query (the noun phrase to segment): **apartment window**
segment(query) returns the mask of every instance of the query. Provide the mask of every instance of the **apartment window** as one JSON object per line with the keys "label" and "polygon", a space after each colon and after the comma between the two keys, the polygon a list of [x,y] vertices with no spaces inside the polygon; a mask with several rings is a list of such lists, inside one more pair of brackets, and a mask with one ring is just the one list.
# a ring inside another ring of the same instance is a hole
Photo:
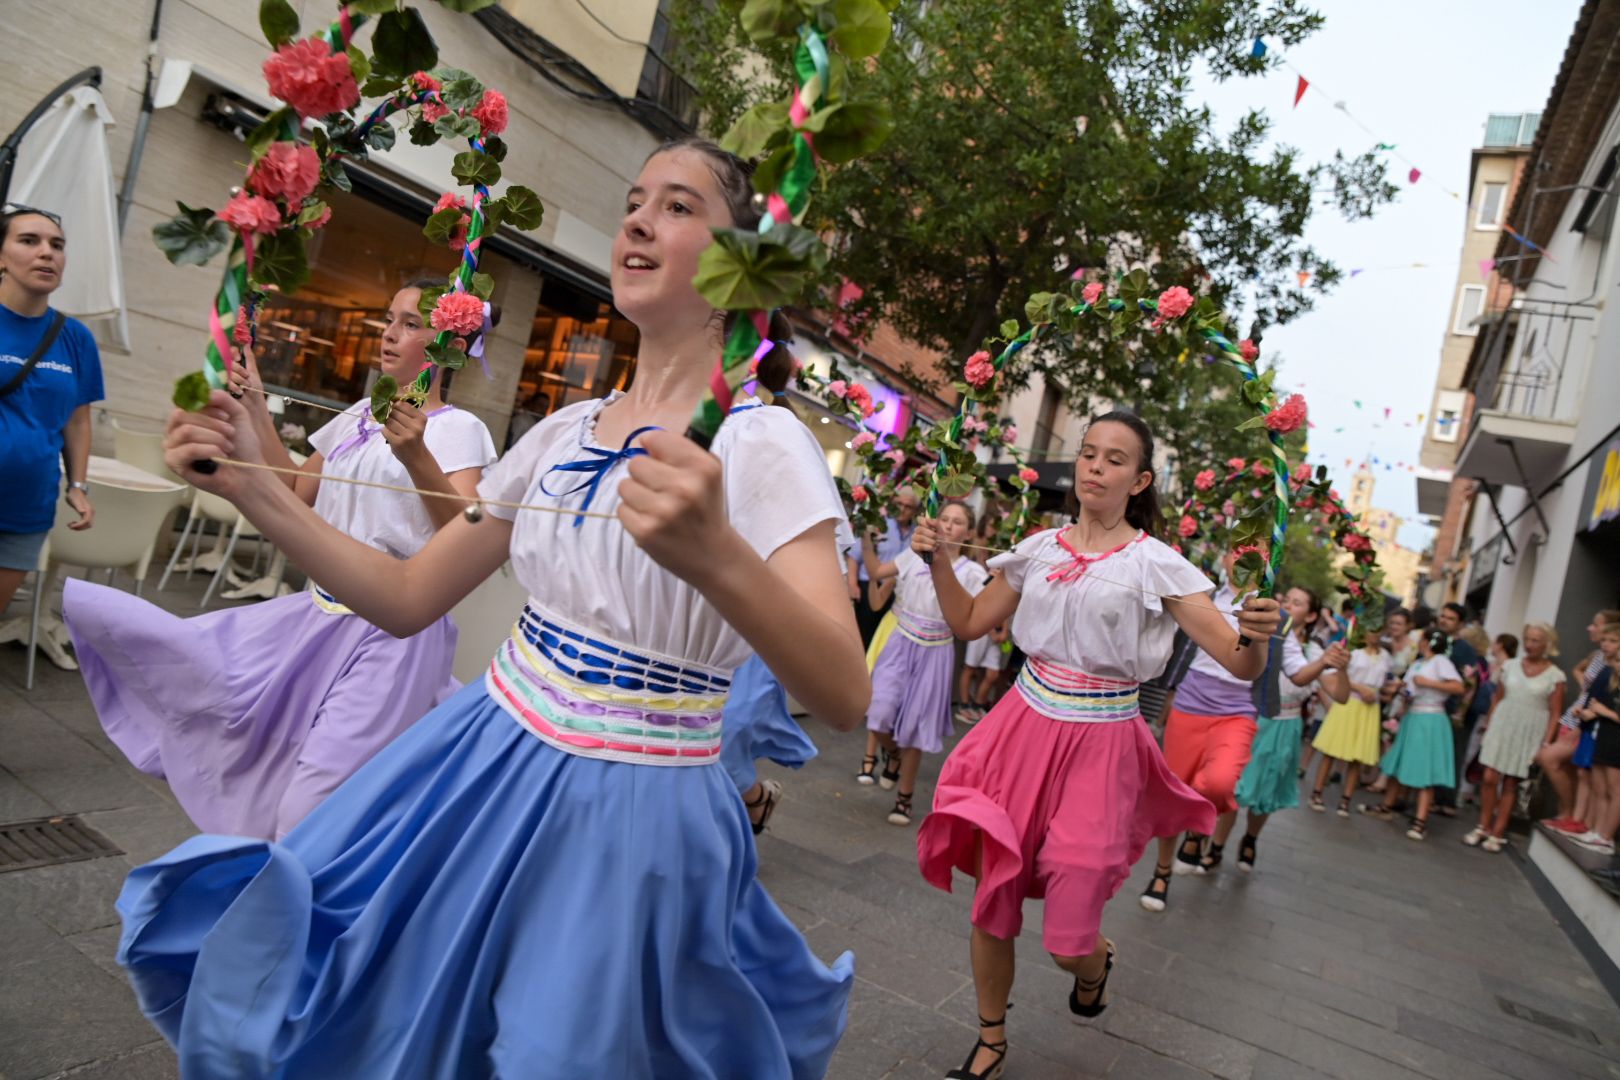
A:
{"label": "apartment window", "polygon": [[1477,336],[1479,328],[1475,323],[1483,312],[1485,296],[1485,288],[1481,285],[1463,285],[1461,289],[1456,308],[1456,314],[1452,332],[1459,335]]}
{"label": "apartment window", "polygon": [[1481,188],[1476,225],[1478,229],[1495,229],[1500,227],[1506,193],[1506,183],[1485,182]]}
{"label": "apartment window", "polygon": [[1454,443],[1458,441],[1460,434],[1462,415],[1465,404],[1465,393],[1459,390],[1441,390],[1436,397],[1434,414],[1432,421],[1431,437],[1437,442]]}

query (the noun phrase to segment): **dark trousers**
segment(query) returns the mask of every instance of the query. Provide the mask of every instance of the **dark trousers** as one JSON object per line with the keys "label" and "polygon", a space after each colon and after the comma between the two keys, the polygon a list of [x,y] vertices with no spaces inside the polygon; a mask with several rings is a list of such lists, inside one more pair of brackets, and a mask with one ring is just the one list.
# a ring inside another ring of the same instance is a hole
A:
{"label": "dark trousers", "polygon": [[892,594],[889,601],[881,608],[874,611],[869,601],[872,584],[868,582],[861,582],[863,597],[859,600],[853,602],[858,626],[863,646],[869,646],[879,624],[892,605],[893,601]]}
{"label": "dark trousers", "polygon": [[[1482,717],[1482,714],[1469,712],[1462,718],[1461,727],[1453,727],[1454,747],[1454,775],[1457,784],[1461,782],[1462,772],[1467,763],[1464,759],[1474,729]],[[1435,788],[1436,805],[1456,807],[1458,803],[1458,788],[1454,785],[1446,788]]]}

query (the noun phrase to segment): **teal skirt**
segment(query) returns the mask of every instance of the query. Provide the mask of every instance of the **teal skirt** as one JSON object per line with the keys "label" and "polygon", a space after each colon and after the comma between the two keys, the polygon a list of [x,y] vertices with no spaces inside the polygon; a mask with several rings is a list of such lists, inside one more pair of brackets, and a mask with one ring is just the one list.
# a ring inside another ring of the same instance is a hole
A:
{"label": "teal skirt", "polygon": [[1450,787],[1456,784],[1453,733],[1450,719],[1441,713],[1412,713],[1403,718],[1394,742],[1379,762],[1381,770],[1404,786],[1416,789],[1431,787]]}
{"label": "teal skirt", "polygon": [[1240,806],[1255,814],[1263,815],[1298,807],[1298,774],[1303,728],[1302,718],[1296,716],[1278,719],[1260,717],[1249,760],[1235,790],[1235,799]]}

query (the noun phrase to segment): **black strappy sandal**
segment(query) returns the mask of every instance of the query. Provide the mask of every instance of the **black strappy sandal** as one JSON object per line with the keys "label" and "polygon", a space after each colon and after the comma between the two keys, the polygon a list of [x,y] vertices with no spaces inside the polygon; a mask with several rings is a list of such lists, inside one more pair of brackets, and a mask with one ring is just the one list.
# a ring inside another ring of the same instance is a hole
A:
{"label": "black strappy sandal", "polygon": [[[1116,954],[1114,942],[1105,938],[1106,952],[1103,972],[1097,979],[1089,981],[1081,980],[1077,975],[1068,1002],[1071,1019],[1077,1023],[1098,1017],[1106,1010],[1108,1003],[1107,985]],[[1080,1002],[1081,993],[1095,995],[1089,1004]]]}
{"label": "black strappy sandal", "polygon": [[873,755],[865,755],[862,759],[862,765],[856,776],[856,782],[867,787],[876,784],[876,771],[877,757]]}
{"label": "black strappy sandal", "polygon": [[890,824],[898,826],[909,826],[912,822],[911,816],[913,793],[898,792],[895,805],[888,815],[887,820]]}
{"label": "black strappy sandal", "polygon": [[[979,1017],[981,1033],[961,1068],[953,1070],[946,1074],[945,1080],[998,1080],[1003,1073],[1008,1046],[1006,1038],[993,1042],[989,1042],[983,1039],[983,1028],[1005,1027],[1006,1019],[1005,1015],[998,1021],[988,1022]],[[971,1067],[981,1048],[988,1050],[998,1056],[984,1071],[978,1072],[972,1071]]]}
{"label": "black strappy sandal", "polygon": [[1214,872],[1219,866],[1223,859],[1223,845],[1218,844],[1211,840],[1208,845],[1206,852],[1199,861],[1197,873],[1202,874],[1208,874]]}
{"label": "black strappy sandal", "polygon": [[883,753],[884,766],[879,778],[879,784],[885,791],[894,788],[898,781],[900,774],[900,755],[884,748]]}
{"label": "black strappy sandal", "polygon": [[1237,865],[1240,871],[1247,872],[1252,872],[1256,857],[1257,837],[1245,833],[1240,843],[1240,849],[1237,859]]}
{"label": "black strappy sandal", "polygon": [[1149,885],[1140,896],[1141,907],[1152,912],[1161,912],[1165,910],[1172,873],[1171,867],[1156,865]]}
{"label": "black strappy sandal", "polygon": [[1343,795],[1340,800],[1335,814],[1340,818],[1349,818],[1351,815],[1351,797],[1348,795]]}
{"label": "black strappy sandal", "polygon": [[1425,839],[1427,831],[1426,820],[1414,817],[1410,822],[1409,827],[1405,834],[1408,839],[1416,841],[1421,841]]}
{"label": "black strappy sandal", "polygon": [[1313,790],[1309,798],[1309,808],[1315,812],[1325,812],[1326,808],[1322,789]]}
{"label": "black strappy sandal", "polygon": [[745,807],[750,810],[763,808],[758,821],[753,821],[750,813],[750,821],[753,834],[757,836],[761,835],[783,796],[783,790],[780,782],[773,779],[767,779],[760,782],[761,791],[758,799],[751,802],[745,800]]}
{"label": "black strappy sandal", "polygon": [[1204,836],[1188,831],[1177,849],[1172,867],[1173,871],[1176,875],[1195,874],[1201,869]]}

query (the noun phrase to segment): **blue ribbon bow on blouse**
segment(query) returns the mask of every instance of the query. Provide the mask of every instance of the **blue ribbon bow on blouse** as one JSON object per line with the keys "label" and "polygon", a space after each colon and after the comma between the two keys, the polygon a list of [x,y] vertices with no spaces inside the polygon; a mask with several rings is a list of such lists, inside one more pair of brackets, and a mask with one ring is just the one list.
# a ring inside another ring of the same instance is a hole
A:
{"label": "blue ribbon bow on blouse", "polygon": [[[555,465],[542,477],[540,488],[543,493],[554,498],[562,498],[582,490],[587,493],[578,510],[582,512],[589,509],[601,482],[608,472],[619,462],[648,454],[644,448],[632,447],[631,443],[645,433],[661,429],[656,426],[644,426],[633,431],[627,436],[621,449],[615,451],[587,446],[582,448],[589,457]],[[550,491],[546,480],[553,472],[586,474],[586,478],[572,488],[559,492]],[[573,526],[578,529],[585,519],[581,512],[574,517]]]}

